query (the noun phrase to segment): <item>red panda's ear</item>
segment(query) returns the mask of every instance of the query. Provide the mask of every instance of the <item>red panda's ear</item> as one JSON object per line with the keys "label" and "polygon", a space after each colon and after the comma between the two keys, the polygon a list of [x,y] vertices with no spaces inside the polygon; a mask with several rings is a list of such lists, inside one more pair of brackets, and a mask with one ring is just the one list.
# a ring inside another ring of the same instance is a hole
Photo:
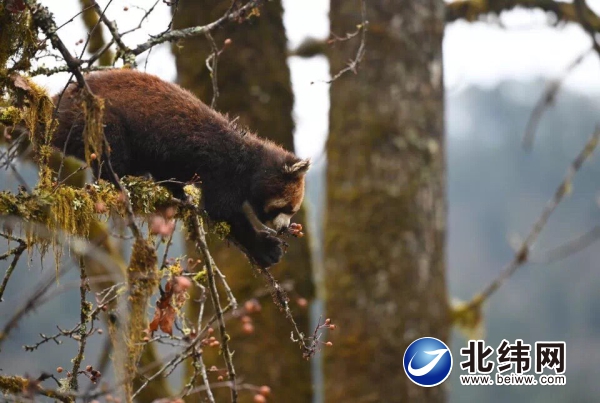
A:
{"label": "red panda's ear", "polygon": [[284,167],[284,171],[289,174],[292,174],[297,176],[301,176],[305,174],[308,170],[310,167],[310,163],[311,165],[310,159],[305,159],[297,162],[292,165],[287,165],[287,163]]}

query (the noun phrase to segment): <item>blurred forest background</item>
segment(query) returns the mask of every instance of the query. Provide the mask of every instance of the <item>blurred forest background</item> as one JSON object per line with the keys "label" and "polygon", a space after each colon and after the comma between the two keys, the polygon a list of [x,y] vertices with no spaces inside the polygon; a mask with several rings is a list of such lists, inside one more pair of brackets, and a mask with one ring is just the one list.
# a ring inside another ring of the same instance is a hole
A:
{"label": "blurred forest background", "polygon": [[[527,233],[564,176],[565,171],[600,122],[600,96],[584,89],[564,88],[542,116],[531,152],[523,149],[522,140],[533,109],[547,87],[547,77],[527,80],[507,80],[488,86],[466,84],[438,92],[445,102],[445,115],[439,125],[434,122],[432,132],[445,125],[446,196],[438,201],[447,207],[445,243],[436,249],[444,261],[448,299],[470,300],[515,255],[514,247]],[[338,178],[341,184],[349,178],[327,166],[328,158],[304,143],[323,142],[321,133],[311,133],[308,140],[299,140],[302,130],[314,130],[308,112],[294,109],[290,74],[285,57],[292,47],[285,42],[281,2],[275,1],[264,8],[259,19],[245,26],[228,26],[214,35],[218,44],[231,37],[235,47],[224,52],[219,61],[219,94],[217,109],[237,115],[254,130],[287,146],[314,155],[314,164],[308,176],[305,212],[294,221],[306,222],[312,256],[308,252],[309,244],[298,242],[273,273],[294,285],[293,301],[306,297],[310,303],[306,310],[296,306],[300,325],[308,331],[320,314],[331,315],[325,300],[335,307],[333,319],[342,326],[327,336],[336,346],[306,363],[289,340],[289,330],[268,297],[262,303],[264,311],[255,318],[256,334],[246,335],[237,324],[232,327],[237,370],[251,381],[267,383],[274,389],[274,401],[307,402],[341,401],[339,393],[327,380],[336,378],[335,370],[378,346],[377,342],[344,342],[344,338],[367,331],[379,333],[375,322],[365,329],[350,329],[355,311],[338,309],[348,302],[331,297],[343,285],[327,283],[328,272],[364,264],[362,259],[339,268],[327,261],[328,250],[334,254],[337,243],[354,245],[357,240],[329,234],[324,224],[342,212],[327,211],[327,203],[337,196],[327,192],[326,179]],[[531,253],[531,263],[519,270],[484,306],[483,328],[486,344],[496,347],[502,339],[522,339],[528,343],[545,340],[564,340],[567,344],[566,387],[460,386],[459,350],[465,343],[465,334],[452,330],[450,340],[455,362],[453,374],[446,383],[448,401],[596,402],[600,392],[596,350],[600,339],[599,265],[600,251],[596,244],[562,260],[546,262],[535,258],[600,224],[600,156],[591,157],[574,180],[572,191],[557,209]],[[57,323],[70,323],[78,313],[78,273],[68,273],[55,290],[60,293],[23,320],[1,347],[0,368],[11,373],[33,373],[63,365],[76,344],[70,340],[59,346],[48,345],[33,353],[24,352],[21,346],[39,341],[39,332],[52,333]],[[387,48],[377,49],[379,8],[370,19],[374,33],[356,75],[349,73],[331,84],[330,130],[337,135],[329,140],[327,157],[346,146],[352,135],[345,138],[347,124],[375,131],[363,104],[356,107],[363,122],[359,122],[350,104],[354,96],[380,88],[372,82],[380,73],[374,59],[383,64],[400,55],[381,55]],[[159,62],[150,60],[149,70],[175,80],[209,104],[213,87],[203,61],[212,50],[205,37],[198,37],[173,48],[173,70],[163,61],[166,48],[157,49]],[[20,261],[0,308],[0,327],[37,284],[39,278],[54,276],[52,258],[47,259],[42,271],[35,254],[30,262]],[[216,242],[210,246],[241,300],[253,298],[263,279],[252,276],[240,256]],[[181,14],[175,14],[174,28],[206,24],[226,11],[227,1],[213,8],[214,1],[180,1]],[[351,32],[360,22],[359,1],[349,10],[332,1],[332,33]],[[332,61],[332,76],[357,52],[359,36],[326,50]],[[381,382],[393,394],[396,380],[403,377],[400,349],[385,351],[397,372]],[[303,94],[313,94],[317,108],[326,109],[326,85],[318,82]],[[30,163],[18,163],[18,170],[30,185],[37,181],[37,169]],[[346,296],[350,301],[369,291],[369,266],[357,269],[357,278],[365,280],[365,288]],[[2,190],[16,190],[19,182],[7,171],[0,171]],[[102,342],[91,343],[85,357],[94,362],[104,347]],[[344,373],[347,384],[372,382],[378,391],[377,380]],[[351,170],[353,156],[344,154],[341,162],[334,154],[338,170]],[[348,219],[347,226],[361,225],[361,217],[376,214],[368,208]],[[376,228],[364,235],[365,249],[380,241]],[[175,256],[193,253],[183,242],[177,242],[171,252]],[[322,71],[324,55],[316,54],[314,72]],[[434,335],[422,330],[398,338]],[[391,287],[390,296],[408,291]],[[401,221],[402,217],[390,218],[390,227]],[[438,329],[434,331],[444,335],[448,329]],[[186,370],[176,371],[175,380]],[[280,396],[278,386],[287,392]]]}

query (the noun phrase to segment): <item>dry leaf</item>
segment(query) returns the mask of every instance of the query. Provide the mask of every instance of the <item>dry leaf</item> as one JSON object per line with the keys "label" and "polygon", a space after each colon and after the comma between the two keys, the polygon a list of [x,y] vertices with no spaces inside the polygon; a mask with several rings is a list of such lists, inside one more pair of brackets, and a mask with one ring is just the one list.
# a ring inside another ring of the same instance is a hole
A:
{"label": "dry leaf", "polygon": [[178,309],[182,307],[188,297],[186,291],[192,285],[188,278],[177,276],[170,279],[165,286],[164,292],[156,303],[156,307],[153,319],[149,324],[148,333],[151,335],[159,329],[166,334],[172,335],[174,323],[176,319]]}
{"label": "dry leaf", "polygon": [[18,88],[22,89],[28,92],[30,92],[32,89],[28,81],[23,77],[17,74],[15,74],[11,76],[11,78],[15,87]]}

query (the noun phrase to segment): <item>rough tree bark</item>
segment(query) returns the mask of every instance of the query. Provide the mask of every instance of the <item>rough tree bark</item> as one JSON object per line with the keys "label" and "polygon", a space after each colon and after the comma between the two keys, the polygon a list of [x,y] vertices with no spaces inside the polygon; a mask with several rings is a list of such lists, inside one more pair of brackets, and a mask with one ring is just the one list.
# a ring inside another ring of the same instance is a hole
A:
{"label": "rough tree bark", "polygon": [[[325,356],[326,402],[438,402],[444,399],[444,387],[424,388],[412,384],[404,373],[402,360],[405,349],[415,339],[425,336],[447,339],[449,329],[444,261],[445,229],[444,104],[442,71],[442,42],[444,23],[444,4],[443,0],[413,1],[372,0],[367,2],[369,26],[366,55],[357,75],[347,74],[331,85],[330,133],[327,148],[327,220],[325,230],[326,312],[339,327],[330,337],[334,344]],[[354,31],[361,18],[359,1],[331,1],[331,31],[339,36]],[[331,53],[331,70],[334,75],[355,55],[358,38],[338,45]]]}
{"label": "rough tree bark", "polygon": [[[226,48],[219,59],[217,73],[220,96],[217,103],[217,109],[230,115],[240,117],[240,122],[262,136],[275,141],[293,151],[293,136],[294,124],[292,116],[293,102],[289,70],[286,61],[286,38],[282,20],[282,6],[280,1],[268,1],[260,10],[260,17],[240,24],[231,24],[213,35],[219,49],[228,37],[232,44]],[[210,246],[217,263],[224,272],[240,303],[261,294],[262,313],[253,316],[256,331],[250,335],[241,333],[241,321],[233,321],[227,326],[232,338],[232,347],[236,352],[234,358],[237,373],[246,382],[259,385],[266,384],[272,388],[273,401],[306,403],[311,400],[310,364],[302,358],[298,346],[290,341],[290,326],[265,289],[263,277],[254,275],[246,258],[232,246],[228,246],[223,242],[213,238]],[[174,47],[179,83],[192,91],[209,105],[212,98],[212,83],[204,61],[211,51],[210,42],[203,37],[180,42]],[[308,332],[308,311],[299,308],[293,302],[295,295],[311,299],[313,292],[309,249],[306,238],[289,240],[290,247],[282,262],[271,270],[278,279],[293,280],[292,307],[302,329]],[[205,24],[221,16],[231,3],[226,1],[193,0],[181,0],[175,15],[175,28]],[[252,393],[240,393],[240,402],[252,402]],[[294,217],[294,222],[305,223],[303,210]],[[221,366],[221,357],[214,357],[214,365]],[[212,365],[211,358],[207,357],[207,365]]]}

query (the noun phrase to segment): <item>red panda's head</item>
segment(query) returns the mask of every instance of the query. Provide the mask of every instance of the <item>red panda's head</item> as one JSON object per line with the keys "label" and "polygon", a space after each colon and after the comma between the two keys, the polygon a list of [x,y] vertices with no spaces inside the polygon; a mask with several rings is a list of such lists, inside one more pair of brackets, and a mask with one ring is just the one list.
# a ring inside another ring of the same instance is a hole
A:
{"label": "red panda's head", "polygon": [[292,216],[300,209],[304,196],[305,180],[305,176],[310,166],[310,161],[299,159],[291,154],[283,164],[258,173],[259,178],[255,183],[252,203],[259,220],[277,231],[279,231],[288,227]]}

